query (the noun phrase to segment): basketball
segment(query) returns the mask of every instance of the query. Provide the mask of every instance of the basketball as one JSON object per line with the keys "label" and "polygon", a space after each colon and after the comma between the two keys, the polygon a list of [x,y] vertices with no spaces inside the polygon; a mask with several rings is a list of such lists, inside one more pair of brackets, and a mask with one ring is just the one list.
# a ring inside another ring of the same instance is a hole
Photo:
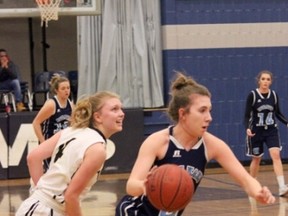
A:
{"label": "basketball", "polygon": [[169,212],[173,212],[185,208],[187,204],[191,201],[194,191],[194,184],[191,177],[186,170],[183,169],[176,165],[172,164],[167,164],[160,166],[153,171],[148,177],[146,184],[146,194],[148,199],[154,207],[160,210],[168,211]]}

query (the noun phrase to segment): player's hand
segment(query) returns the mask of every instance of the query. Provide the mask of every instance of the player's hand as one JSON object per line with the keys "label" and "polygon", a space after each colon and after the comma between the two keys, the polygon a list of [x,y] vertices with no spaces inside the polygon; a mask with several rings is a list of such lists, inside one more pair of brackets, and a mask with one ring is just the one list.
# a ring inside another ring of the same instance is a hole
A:
{"label": "player's hand", "polygon": [[247,136],[252,137],[256,134],[254,133],[252,133],[251,129],[247,129],[246,132]]}
{"label": "player's hand", "polygon": [[154,171],[155,170],[156,170],[158,166],[153,166],[150,170],[147,175],[145,183],[146,181],[147,183],[147,180],[149,177]]}
{"label": "player's hand", "polygon": [[146,187],[149,176],[152,174],[155,169],[157,169],[158,166],[153,166],[150,171],[149,171],[145,180],[144,181],[144,188],[143,189],[144,193],[142,194],[146,195]]}
{"label": "player's hand", "polygon": [[255,199],[259,202],[263,204],[273,204],[275,202],[275,198],[270,191],[265,185],[260,192],[256,195]]}

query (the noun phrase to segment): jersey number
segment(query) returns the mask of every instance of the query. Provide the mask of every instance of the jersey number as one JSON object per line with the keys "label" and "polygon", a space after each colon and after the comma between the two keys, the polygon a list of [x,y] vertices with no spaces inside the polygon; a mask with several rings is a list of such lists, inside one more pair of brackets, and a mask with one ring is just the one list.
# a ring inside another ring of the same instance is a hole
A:
{"label": "jersey number", "polygon": [[77,138],[73,138],[71,139],[66,142],[62,144],[58,147],[58,150],[56,154],[54,159],[54,163],[60,158],[62,157],[64,149],[65,149],[70,142],[76,139]]}
{"label": "jersey number", "polygon": [[274,124],[273,113],[274,112],[269,112],[266,118],[265,119],[264,113],[258,113],[259,122],[258,122],[257,126],[273,125]]}

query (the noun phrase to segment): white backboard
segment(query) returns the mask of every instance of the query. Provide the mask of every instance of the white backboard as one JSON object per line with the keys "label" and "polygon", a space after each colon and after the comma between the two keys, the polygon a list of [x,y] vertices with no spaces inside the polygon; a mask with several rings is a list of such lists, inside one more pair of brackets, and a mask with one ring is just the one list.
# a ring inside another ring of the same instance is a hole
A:
{"label": "white backboard", "polygon": [[[5,17],[9,18],[14,17],[35,17],[40,16],[40,12],[37,4],[35,0],[0,0],[0,18],[5,18]],[[61,0],[59,11],[59,15],[69,15],[73,16],[92,15],[97,15],[101,14],[101,0]]]}

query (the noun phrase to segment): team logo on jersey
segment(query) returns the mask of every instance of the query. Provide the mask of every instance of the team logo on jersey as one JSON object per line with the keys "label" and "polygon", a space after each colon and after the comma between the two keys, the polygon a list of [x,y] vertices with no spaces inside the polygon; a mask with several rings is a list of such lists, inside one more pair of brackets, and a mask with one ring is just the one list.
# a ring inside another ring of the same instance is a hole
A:
{"label": "team logo on jersey", "polygon": [[181,157],[180,150],[175,150],[173,155],[174,159],[176,157],[177,158]]}
{"label": "team logo on jersey", "polygon": [[261,103],[261,99],[259,99],[258,98],[257,103]]}

